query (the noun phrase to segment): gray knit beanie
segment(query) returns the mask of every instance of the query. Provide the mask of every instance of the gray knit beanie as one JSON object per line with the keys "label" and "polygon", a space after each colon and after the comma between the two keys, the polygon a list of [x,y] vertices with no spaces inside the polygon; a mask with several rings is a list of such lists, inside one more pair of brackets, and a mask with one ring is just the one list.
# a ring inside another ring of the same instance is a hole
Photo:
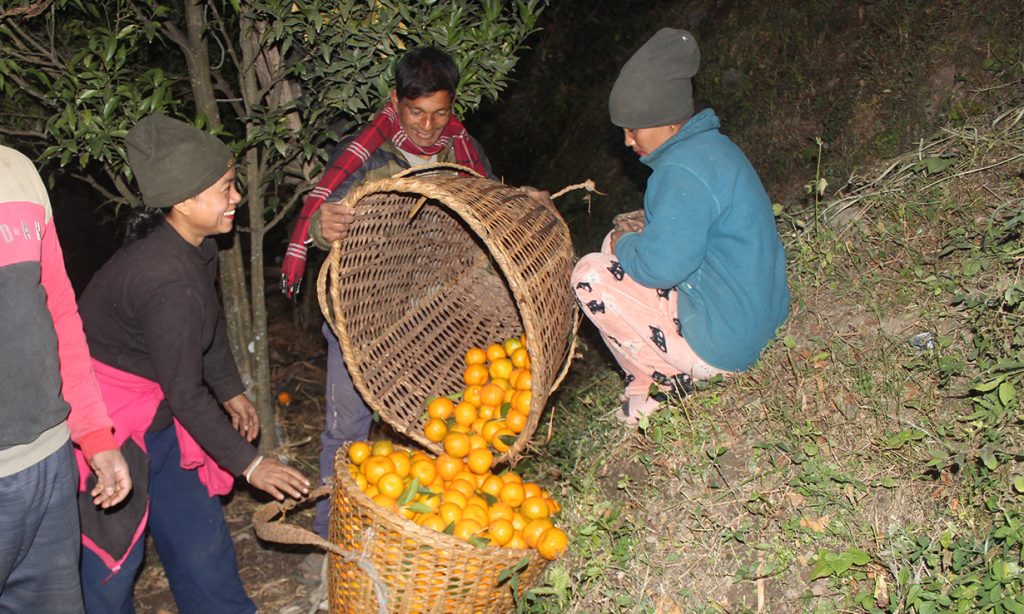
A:
{"label": "gray knit beanie", "polygon": [[168,208],[195,196],[211,186],[234,166],[234,158],[230,149],[219,139],[184,122],[159,114],[152,114],[139,121],[126,135],[128,161],[142,194],[144,205],[153,208]]}
{"label": "gray knit beanie", "polygon": [[700,60],[699,48],[692,34],[682,29],[662,28],[634,53],[622,68],[612,89],[609,101],[609,110],[612,123],[622,128],[647,128],[681,123],[693,116],[694,108],[691,79],[698,71]]}

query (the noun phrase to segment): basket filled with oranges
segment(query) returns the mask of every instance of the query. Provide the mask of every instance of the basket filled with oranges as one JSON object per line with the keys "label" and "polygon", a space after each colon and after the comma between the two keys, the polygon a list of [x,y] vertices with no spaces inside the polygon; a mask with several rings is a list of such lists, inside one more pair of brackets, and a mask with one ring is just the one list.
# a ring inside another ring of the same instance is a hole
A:
{"label": "basket filled with oranges", "polygon": [[549,560],[558,557],[568,545],[566,533],[554,525],[560,506],[546,490],[511,471],[492,473],[488,465],[465,462],[445,454],[437,455],[399,448],[386,441],[354,442],[336,455],[333,501],[328,539],[344,552],[359,552],[359,557],[329,555],[328,577],[331,589],[328,601],[332,612],[367,612],[377,610],[383,597],[388,612],[514,612],[516,599],[539,580]]}
{"label": "basket filled with oranges", "polygon": [[[319,300],[325,317],[337,336],[352,379],[368,405],[397,432],[411,438],[436,455],[444,452],[444,440],[425,409],[434,398],[448,397],[458,405],[468,399],[453,395],[485,393],[486,400],[498,400],[493,384],[503,386],[501,404],[478,403],[476,421],[482,406],[516,408],[510,431],[497,438],[494,462],[515,464],[535,430],[548,399],[566,374],[573,352],[578,313],[568,282],[574,260],[568,229],[555,207],[531,199],[523,191],[492,180],[470,175],[436,174],[393,178],[358,186],[344,200],[355,211],[355,219],[347,235],[334,245],[318,277]],[[527,359],[529,376],[523,387],[512,386],[511,375],[522,374]]]}

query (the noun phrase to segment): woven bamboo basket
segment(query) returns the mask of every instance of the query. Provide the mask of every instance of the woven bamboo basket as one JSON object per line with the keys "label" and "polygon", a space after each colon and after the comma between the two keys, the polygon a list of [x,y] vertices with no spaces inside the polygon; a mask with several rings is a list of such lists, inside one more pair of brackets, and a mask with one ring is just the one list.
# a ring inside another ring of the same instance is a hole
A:
{"label": "woven bamboo basket", "polygon": [[345,550],[360,552],[376,571],[376,578],[358,561],[332,553],[328,554],[329,603],[331,612],[372,612],[384,594],[388,612],[452,613],[457,612],[489,612],[504,614],[515,611],[512,586],[502,573],[518,569],[518,590],[520,594],[537,583],[549,563],[533,549],[526,550],[494,547],[479,547],[446,534],[424,528],[392,511],[380,507],[362,492],[347,472],[347,449],[337,453],[335,464],[335,484],[329,523],[329,540]]}
{"label": "woven bamboo basket", "polygon": [[504,614],[515,611],[514,589],[519,597],[540,580],[548,564],[535,550],[477,546],[451,536],[422,527],[394,512],[380,507],[361,491],[348,473],[347,444],[336,453],[334,486],[322,486],[312,493],[306,503],[333,492],[329,524],[329,541],[298,525],[285,522],[287,513],[299,503],[293,500],[262,504],[253,514],[254,529],[261,539],[279,543],[314,545],[328,552],[327,582],[329,611],[337,614],[364,613],[426,614],[481,613]]}
{"label": "woven bamboo basket", "polygon": [[326,318],[336,334],[352,378],[367,404],[398,432],[414,440],[438,455],[442,445],[428,441],[422,433],[424,410],[429,399],[463,390],[464,352],[471,346],[484,346],[525,331],[534,385],[527,425],[511,448],[494,461],[515,463],[534,432],[547,401],[566,374],[574,349],[579,314],[568,283],[574,260],[568,229],[556,208],[536,202],[518,189],[478,176],[444,174],[427,176],[402,176],[366,184],[351,191],[344,202],[355,209],[355,220],[347,236],[334,244],[318,278],[319,299]]}

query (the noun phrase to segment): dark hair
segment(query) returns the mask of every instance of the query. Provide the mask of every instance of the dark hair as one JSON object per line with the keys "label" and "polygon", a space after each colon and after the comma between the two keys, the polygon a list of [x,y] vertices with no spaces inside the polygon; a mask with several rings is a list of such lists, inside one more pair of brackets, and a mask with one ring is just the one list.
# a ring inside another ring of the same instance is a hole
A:
{"label": "dark hair", "polygon": [[131,209],[125,220],[125,243],[129,243],[144,237],[163,222],[169,210],[168,208],[153,208],[142,206]]}
{"label": "dark hair", "polygon": [[446,53],[434,47],[418,47],[408,51],[399,62],[396,71],[396,92],[399,99],[413,99],[429,95],[442,90],[447,91],[454,99],[460,76],[459,70],[453,59]]}

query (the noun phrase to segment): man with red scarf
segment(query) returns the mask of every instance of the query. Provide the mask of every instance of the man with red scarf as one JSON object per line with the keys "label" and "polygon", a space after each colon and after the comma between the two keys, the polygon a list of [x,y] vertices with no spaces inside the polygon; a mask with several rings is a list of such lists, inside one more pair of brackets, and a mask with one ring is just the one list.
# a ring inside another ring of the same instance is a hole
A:
{"label": "man with red scarf", "polygon": [[[407,52],[399,62],[396,71],[396,85],[387,104],[369,124],[353,137],[340,143],[331,158],[324,175],[305,201],[282,265],[282,289],[290,298],[298,291],[303,275],[308,244],[313,243],[325,250],[345,236],[354,218],[352,209],[339,203],[351,189],[359,184],[387,178],[410,167],[437,162],[450,162],[471,168],[483,176],[494,178],[490,165],[479,142],[470,136],[452,110],[460,74],[450,55],[433,47],[418,47]],[[322,330],[328,345],[326,407],[327,414],[320,458],[322,480],[333,476],[333,461],[336,450],[346,441],[360,440],[368,438],[372,414],[355,388],[342,358],[338,340],[325,323]],[[313,529],[326,538],[330,501],[321,500],[317,505]],[[320,557],[312,555],[302,565],[303,576],[310,581],[319,574]],[[522,187],[532,198],[549,201],[548,192]]]}

